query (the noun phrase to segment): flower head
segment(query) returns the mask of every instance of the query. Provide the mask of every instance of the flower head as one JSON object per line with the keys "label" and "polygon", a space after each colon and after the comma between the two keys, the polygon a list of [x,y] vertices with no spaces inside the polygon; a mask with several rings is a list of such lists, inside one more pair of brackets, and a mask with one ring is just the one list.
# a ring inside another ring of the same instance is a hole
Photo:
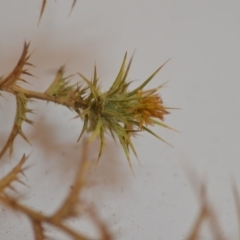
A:
{"label": "flower head", "polygon": [[129,150],[131,149],[136,157],[137,155],[131,140],[132,133],[140,131],[146,131],[158,138],[165,141],[148,128],[148,125],[158,125],[170,129],[167,125],[163,124],[164,116],[169,113],[164,105],[161,97],[157,92],[163,85],[157,88],[146,90],[143,89],[161,69],[166,63],[166,62],[161,66],[146,80],[139,86],[132,91],[128,91],[128,87],[131,82],[127,82],[127,77],[132,61],[132,57],[126,67],[126,53],[123,62],[119,72],[113,84],[108,91],[102,92],[98,82],[97,71],[95,67],[93,80],[88,80],[86,77],[79,73],[79,74],[88,85],[88,93],[85,97],[81,97],[81,101],[84,101],[86,107],[78,115],[85,121],[79,139],[85,131],[92,132],[89,140],[92,140],[99,135],[101,142],[98,159],[100,158],[105,144],[105,133],[109,131],[113,138],[118,138],[124,150],[126,156],[131,167],[131,162],[129,156]]}
{"label": "flower head", "polygon": [[143,126],[152,125],[154,125],[153,118],[159,119],[159,120],[163,121],[164,119],[164,115],[169,113],[166,109],[163,104],[162,98],[159,96],[161,95],[154,93],[159,89],[157,88],[145,91],[140,90],[140,91],[136,92],[138,93],[136,94],[138,98],[136,104],[128,110],[133,111],[134,117],[139,123],[139,127],[142,131]]}

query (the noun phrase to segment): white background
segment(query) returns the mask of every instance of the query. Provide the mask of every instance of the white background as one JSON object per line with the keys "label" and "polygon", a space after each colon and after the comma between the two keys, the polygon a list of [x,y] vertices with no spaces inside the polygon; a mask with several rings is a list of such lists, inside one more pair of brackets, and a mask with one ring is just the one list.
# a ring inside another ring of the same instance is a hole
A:
{"label": "white background", "polygon": [[[185,239],[198,213],[199,205],[196,193],[198,189],[192,189],[185,170],[196,171],[200,179],[206,179],[210,199],[218,215],[225,236],[230,240],[238,239],[237,217],[231,190],[231,176],[239,183],[240,152],[239,141],[240,132],[239,89],[240,73],[239,69],[240,53],[240,28],[239,1],[211,1],[131,0],[125,1],[101,0],[95,1],[79,0],[69,19],[68,16],[72,1],[48,1],[41,24],[37,28],[37,23],[42,1],[21,0],[23,1],[4,0],[0,1],[0,75],[7,74],[16,63],[22,49],[23,42],[31,40],[31,50],[36,49],[31,59],[37,67],[30,72],[39,78],[29,79],[32,85],[23,85],[29,88],[41,91],[45,90],[53,78],[56,70],[65,63],[67,73],[79,72],[91,77],[95,61],[105,90],[111,84],[119,69],[125,50],[131,55],[136,50],[130,75],[130,79],[139,79],[138,83],[144,80],[167,59],[172,59],[149,85],[149,89],[169,80],[167,88],[160,91],[166,105],[179,108],[166,117],[166,123],[182,133],[176,133],[157,128],[153,129],[175,147],[172,148],[144,132],[134,141],[141,163],[141,167],[132,155],[136,179],[132,176],[121,148],[117,148],[109,141],[105,154],[101,160],[96,178],[100,185],[88,188],[87,193],[98,206],[99,214],[109,226],[117,239],[141,239],[162,240]],[[75,142],[82,126],[79,120],[69,121],[75,115],[62,107],[42,102],[31,106],[40,114],[32,117],[40,126],[39,132],[23,125],[32,143],[32,148],[17,137],[15,152],[10,163],[7,153],[0,165],[1,177],[13,167],[24,152],[29,153],[33,151],[28,163],[33,166],[26,172],[28,188],[20,187],[26,193],[24,202],[39,210],[50,213],[60,204],[67,192],[75,173],[74,162],[79,157],[80,145]],[[2,209],[0,216],[0,239],[32,239],[29,223],[26,219]],[[0,131],[0,144],[3,145],[14,119],[14,103],[10,95],[4,95],[7,100],[1,98]],[[58,236],[56,230],[49,229],[48,233],[52,236]],[[202,235],[202,239],[211,239],[207,231]],[[87,232],[89,228],[88,224],[81,232]],[[78,221],[73,221],[74,226],[79,228]],[[59,239],[67,239],[66,236],[59,235]]]}

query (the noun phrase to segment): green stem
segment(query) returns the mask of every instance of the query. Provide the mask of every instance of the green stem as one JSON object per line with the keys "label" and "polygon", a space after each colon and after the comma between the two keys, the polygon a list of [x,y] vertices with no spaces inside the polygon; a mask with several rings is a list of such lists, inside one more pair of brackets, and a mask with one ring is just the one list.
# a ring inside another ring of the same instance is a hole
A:
{"label": "green stem", "polygon": [[[14,94],[14,95],[20,93],[24,94],[27,98],[31,99],[37,99],[49,102],[57,103],[58,104],[63,105],[71,109],[73,109],[77,111],[76,106],[76,100],[72,99],[72,100],[68,97],[63,97],[51,96],[43,92],[43,93],[35,91],[25,89],[20,87],[16,85],[15,85],[10,88],[4,89],[1,90],[11,93]],[[82,101],[81,103],[78,99],[77,103],[78,107],[77,108],[84,108],[86,105],[86,103]]]}

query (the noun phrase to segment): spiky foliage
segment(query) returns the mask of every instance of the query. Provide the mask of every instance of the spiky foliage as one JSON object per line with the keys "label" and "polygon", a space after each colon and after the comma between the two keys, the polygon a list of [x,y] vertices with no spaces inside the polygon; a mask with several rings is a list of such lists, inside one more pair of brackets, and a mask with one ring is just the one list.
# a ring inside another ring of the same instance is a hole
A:
{"label": "spiky foliage", "polygon": [[48,95],[52,97],[68,97],[70,91],[71,92],[72,92],[74,88],[74,84],[73,86],[69,85],[69,81],[68,81],[71,76],[67,77],[65,77],[63,76],[64,72],[64,67],[60,67],[53,82],[52,83],[45,92]]}
{"label": "spiky foliage", "polygon": [[34,76],[28,72],[28,69],[24,69],[25,66],[34,66],[29,62],[28,61],[30,57],[32,55],[28,53],[29,51],[30,42],[28,43],[25,42],[24,45],[22,53],[15,67],[9,75],[1,80],[0,83],[0,89],[6,89],[4,90],[11,89],[12,86],[16,85],[18,80],[23,81],[21,82],[25,82],[27,81],[22,78],[22,75],[25,75]]}
{"label": "spiky foliage", "polygon": [[149,125],[158,125],[169,129],[171,128],[161,122],[164,120],[164,115],[169,114],[168,108],[164,106],[161,97],[155,92],[164,85],[150,90],[144,90],[144,88],[162,68],[166,63],[166,62],[162,65],[148,78],[139,86],[133,90],[127,90],[131,82],[128,81],[128,75],[132,61],[132,58],[126,65],[127,54],[125,54],[123,62],[116,78],[113,84],[107,92],[102,92],[100,87],[96,67],[95,67],[93,79],[89,80],[83,75],[78,73],[87,84],[89,89],[89,94],[84,99],[86,106],[79,115],[84,120],[84,125],[79,138],[82,136],[85,131],[93,132],[90,137],[90,141],[99,135],[101,142],[98,158],[99,159],[102,153],[105,143],[105,136],[107,131],[109,131],[115,140],[115,136],[119,139],[129,163],[131,167],[129,153],[130,148],[137,157],[137,154],[131,139],[131,134],[140,131],[146,131],[158,138],[164,140],[148,128]]}
{"label": "spiky foliage", "polygon": [[38,99],[52,102],[63,105],[77,113],[77,118],[83,119],[83,127],[78,140],[82,137],[85,132],[91,132],[90,141],[99,136],[101,141],[98,157],[98,161],[102,154],[106,140],[106,134],[110,133],[114,139],[118,139],[122,146],[131,168],[130,153],[131,149],[137,158],[137,154],[131,139],[137,131],[145,131],[149,133],[163,141],[163,139],[152,131],[149,126],[157,125],[165,128],[172,129],[163,123],[165,114],[169,114],[169,108],[165,107],[161,98],[157,91],[163,87],[163,85],[149,90],[144,89],[147,85],[156,75],[166,63],[162,65],[139,86],[133,90],[128,90],[131,81],[129,81],[128,76],[132,61],[132,57],[127,64],[127,54],[125,54],[122,64],[116,78],[108,91],[102,91],[100,85],[96,65],[94,69],[93,79],[89,79],[79,72],[79,75],[85,83],[85,88],[81,82],[74,84],[70,84],[71,76],[64,76],[64,67],[60,67],[56,74],[55,78],[45,92],[37,92],[24,89],[17,85],[17,80],[25,81],[21,76],[25,74],[32,76],[24,67],[26,65],[33,65],[28,62],[29,58],[28,52],[29,44],[25,43],[21,56],[14,70],[4,79],[0,83],[0,91],[6,91],[15,95],[17,102],[17,110],[13,128],[4,147],[0,153],[1,158],[8,148],[12,154],[13,148],[13,141],[18,134],[22,136],[27,142],[29,142],[22,130],[22,122],[34,123],[26,117],[28,112],[32,112],[32,110],[27,108],[27,102],[34,99]]}
{"label": "spiky foliage", "polygon": [[23,168],[24,163],[27,161],[28,157],[27,158],[24,154],[22,158],[19,162],[7,175],[0,180],[0,195],[6,195],[6,189],[9,188],[14,190],[13,186],[11,185],[15,182],[24,183],[20,180],[19,175],[22,174],[26,169],[27,168]]}
{"label": "spiky foliage", "polygon": [[29,120],[26,115],[28,111],[29,112],[32,112],[32,110],[27,108],[27,103],[28,99],[22,93],[18,93],[15,97],[16,97],[16,103],[17,107],[16,114],[13,127],[9,136],[7,140],[0,153],[0,158],[2,157],[7,150],[8,148],[10,151],[10,157],[13,151],[13,143],[17,135],[20,135],[26,142],[30,144],[29,140],[23,132],[22,129],[22,124],[24,121],[32,125],[33,125],[33,121]]}
{"label": "spiky foliage", "polygon": [[[11,156],[13,149],[13,144],[14,140],[18,134],[27,142],[30,144],[27,138],[22,130],[22,124],[24,121],[32,125],[34,123],[29,119],[27,117],[27,113],[32,113],[33,111],[27,108],[27,102],[30,100],[21,92],[21,88],[17,85],[19,81],[22,82],[27,82],[22,76],[24,75],[33,76],[24,66],[34,66],[28,62],[31,55],[28,54],[30,43],[24,43],[23,50],[18,62],[15,67],[9,75],[1,80],[0,85],[0,90],[9,92],[15,95],[17,108],[13,127],[11,132],[5,144],[0,152],[0,159],[8,148]],[[19,89],[18,92],[14,89]]]}

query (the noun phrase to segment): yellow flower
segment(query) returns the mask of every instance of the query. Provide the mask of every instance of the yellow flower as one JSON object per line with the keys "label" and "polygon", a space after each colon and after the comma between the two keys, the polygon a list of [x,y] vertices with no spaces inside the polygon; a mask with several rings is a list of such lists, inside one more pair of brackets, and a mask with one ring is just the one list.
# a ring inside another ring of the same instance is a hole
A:
{"label": "yellow flower", "polygon": [[151,118],[156,118],[163,121],[164,119],[164,115],[169,113],[163,105],[163,103],[162,99],[159,94],[156,94],[157,88],[146,91],[141,90],[137,92],[137,95],[139,99],[139,104],[135,104],[137,105],[132,109],[130,110],[134,112],[134,117],[139,123],[139,127],[142,131],[143,125],[147,126],[148,125],[154,125],[154,123]]}

